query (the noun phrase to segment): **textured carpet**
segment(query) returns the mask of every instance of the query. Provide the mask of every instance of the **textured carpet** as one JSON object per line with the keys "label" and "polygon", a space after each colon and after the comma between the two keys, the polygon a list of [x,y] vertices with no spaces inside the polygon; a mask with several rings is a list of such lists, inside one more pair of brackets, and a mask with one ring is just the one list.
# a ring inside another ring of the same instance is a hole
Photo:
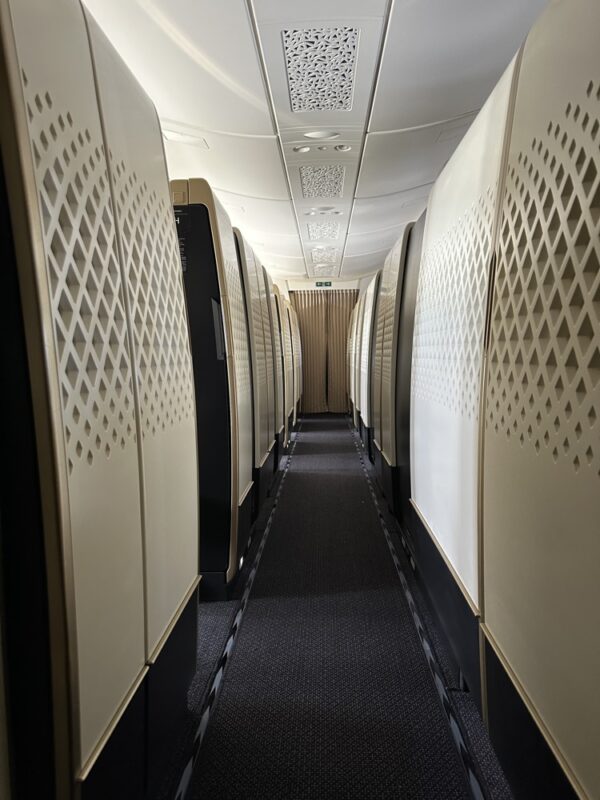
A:
{"label": "textured carpet", "polygon": [[345,417],[305,418],[239,634],[201,750],[190,790],[191,798],[316,798],[394,798],[432,800],[470,799],[465,772],[454,743],[377,516]]}

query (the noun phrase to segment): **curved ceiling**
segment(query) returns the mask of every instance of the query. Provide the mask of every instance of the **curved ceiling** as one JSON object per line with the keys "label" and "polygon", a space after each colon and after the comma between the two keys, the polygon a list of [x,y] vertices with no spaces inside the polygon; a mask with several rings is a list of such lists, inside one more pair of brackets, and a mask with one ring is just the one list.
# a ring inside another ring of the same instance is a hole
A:
{"label": "curved ceiling", "polygon": [[[417,218],[424,209],[431,186],[526,35],[547,0],[341,0],[171,0],[83,0],[156,105],[162,126],[170,178],[206,177],[216,190],[231,217],[272,273],[294,279],[317,275],[353,279],[377,270],[406,223]],[[318,131],[336,136],[317,139],[306,135]]]}

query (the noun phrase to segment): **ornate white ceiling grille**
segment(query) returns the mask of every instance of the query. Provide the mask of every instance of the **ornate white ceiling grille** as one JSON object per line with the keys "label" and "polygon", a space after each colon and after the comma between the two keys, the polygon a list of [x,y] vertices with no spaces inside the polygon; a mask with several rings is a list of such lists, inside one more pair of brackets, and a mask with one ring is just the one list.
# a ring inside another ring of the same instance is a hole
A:
{"label": "ornate white ceiling grille", "polygon": [[308,224],[308,228],[309,240],[314,241],[321,241],[331,239],[337,239],[340,234],[340,224],[337,222],[313,222]]}
{"label": "ornate white ceiling grille", "polygon": [[316,166],[304,165],[300,167],[300,176],[302,193],[304,198],[337,198],[342,197],[345,177],[345,166],[341,164],[328,165]]}
{"label": "ornate white ceiling grille", "polygon": [[282,31],[291,106],[293,112],[350,110],[352,106],[354,72],[359,36],[359,29],[350,27],[328,28],[286,29]]}
{"label": "ornate white ceiling grille", "polygon": [[335,266],[325,265],[319,265],[314,267],[313,268],[313,273],[315,276],[328,277],[335,276],[337,270]]}
{"label": "ornate white ceiling grille", "polygon": [[335,264],[339,259],[339,248],[333,247],[317,247],[312,250],[311,257],[314,264]]}

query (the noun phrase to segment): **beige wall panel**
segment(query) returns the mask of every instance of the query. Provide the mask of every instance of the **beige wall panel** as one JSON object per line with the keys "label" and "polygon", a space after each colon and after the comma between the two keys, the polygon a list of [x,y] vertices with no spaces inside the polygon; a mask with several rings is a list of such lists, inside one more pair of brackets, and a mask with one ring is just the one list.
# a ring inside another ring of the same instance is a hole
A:
{"label": "beige wall panel", "polygon": [[484,334],[499,187],[516,62],[514,58],[434,185],[428,205],[416,302],[412,357],[410,426],[411,446],[411,494],[436,541],[454,569],[467,598],[476,611],[480,605],[479,542],[478,538],[480,413]]}
{"label": "beige wall panel", "polygon": [[262,464],[268,452],[269,442],[268,395],[265,344],[263,328],[263,312],[260,293],[258,272],[259,266],[256,261],[254,253],[238,229],[234,229],[238,244],[241,262],[240,267],[242,271],[248,321],[250,352],[252,368],[252,380],[254,435],[254,466],[258,469]]}
{"label": "beige wall panel", "polygon": [[361,403],[361,412],[364,423],[367,427],[371,427],[371,377],[373,342],[373,327],[379,280],[379,272],[369,283],[365,292],[365,309],[363,321],[363,332],[361,344],[360,361]]}
{"label": "beige wall panel", "polygon": [[144,605],[142,538],[132,368],[126,324],[126,312],[107,171],[86,28],[79,4],[69,1],[20,0],[11,5],[31,146],[31,164],[37,188],[41,229],[31,232],[42,239],[45,262],[37,265],[41,305],[51,308],[45,334],[49,369],[57,372],[47,380],[60,385],[55,423],[62,446],[58,453],[61,488],[65,493],[68,517],[63,522],[69,635],[75,720],[74,764],[76,771],[86,762],[144,667]]}
{"label": "beige wall panel", "polygon": [[484,480],[484,611],[488,629],[516,676],[581,793],[588,798],[600,798],[600,693],[597,686],[600,673],[600,420],[600,48],[600,5],[594,0],[555,1],[532,30],[525,47],[519,81],[500,226],[487,381]]}
{"label": "beige wall panel", "polygon": [[275,434],[279,434],[284,428],[284,390],[282,336],[273,283],[268,273],[264,270],[265,285],[267,289],[268,296],[273,346],[274,370],[275,400]]}
{"label": "beige wall panel", "polygon": [[281,329],[283,368],[283,375],[284,419],[286,426],[286,439],[287,437],[287,421],[293,410],[293,363],[291,337],[291,333],[289,323],[289,319],[285,307],[284,300],[278,288],[275,285],[274,292]]}
{"label": "beige wall panel", "polygon": [[362,412],[361,371],[361,359],[363,332],[365,309],[365,294],[363,293],[359,296],[358,305],[355,338],[354,379],[355,393],[355,405],[358,412]]}
{"label": "beige wall panel", "polygon": [[198,506],[194,385],[178,241],[171,204],[160,129],[154,107],[92,18],[88,16],[89,29],[122,253],[123,277],[127,284],[128,311],[137,376],[138,444],[141,458],[144,513],[144,542],[146,585],[147,658],[151,656],[198,574]]}
{"label": "beige wall panel", "polygon": [[409,237],[412,224],[406,226],[401,237],[392,250],[387,265],[388,271],[386,276],[385,289],[381,296],[384,309],[383,339],[382,344],[381,367],[381,449],[384,457],[390,466],[396,466],[396,373],[399,319],[403,285],[404,268]]}
{"label": "beige wall panel", "polygon": [[270,451],[274,443],[275,429],[275,367],[273,353],[273,340],[270,316],[270,299],[264,277],[264,269],[255,253],[255,258],[257,266],[256,277],[259,288],[265,352],[265,363],[267,387],[267,404],[268,418],[267,422],[268,450]]}

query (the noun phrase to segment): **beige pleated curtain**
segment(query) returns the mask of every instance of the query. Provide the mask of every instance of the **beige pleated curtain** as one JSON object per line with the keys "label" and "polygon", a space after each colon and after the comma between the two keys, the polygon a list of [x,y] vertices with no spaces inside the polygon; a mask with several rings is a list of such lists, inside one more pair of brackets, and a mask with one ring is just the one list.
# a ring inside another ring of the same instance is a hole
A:
{"label": "beige pleated curtain", "polygon": [[302,413],[344,413],[348,409],[346,350],[350,315],[358,297],[358,290],[328,290],[324,291],[290,291],[291,302],[298,315],[303,355],[303,388]]}

